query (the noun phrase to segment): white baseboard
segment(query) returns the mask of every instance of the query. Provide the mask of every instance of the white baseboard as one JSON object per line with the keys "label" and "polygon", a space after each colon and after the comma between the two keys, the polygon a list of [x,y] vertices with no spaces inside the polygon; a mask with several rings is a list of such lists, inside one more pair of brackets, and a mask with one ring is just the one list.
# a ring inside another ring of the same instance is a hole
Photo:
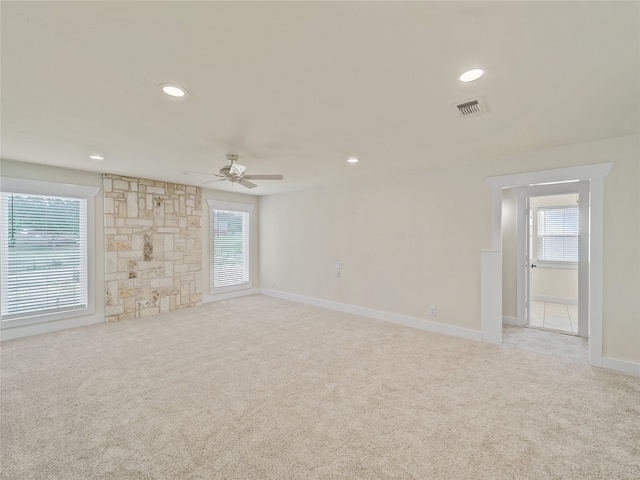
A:
{"label": "white baseboard", "polygon": [[[310,297],[267,289],[254,289],[253,293],[257,293],[273,297],[316,306],[372,318],[419,329],[477,341],[483,341],[481,332],[422,319],[386,312]],[[611,358],[602,357],[602,368],[640,377],[640,364]],[[503,324],[524,326],[519,324],[516,318],[510,317],[503,317]]]}
{"label": "white baseboard", "polygon": [[94,315],[64,319],[32,324],[12,327],[5,327],[1,330],[0,335],[2,341],[12,340],[24,337],[46,333],[73,328],[96,324],[105,322],[104,314],[94,314]]}
{"label": "white baseboard", "polygon": [[524,327],[526,323],[522,322],[519,322],[517,318],[505,316],[504,317],[503,315],[502,320],[503,325],[509,325],[513,326]]}
{"label": "white baseboard", "polygon": [[265,289],[260,289],[259,293],[269,296],[344,312],[363,316],[401,325],[437,333],[478,341],[482,341],[482,332],[478,331],[413,317],[361,307],[310,297],[273,290]]}
{"label": "white baseboard", "polygon": [[608,369],[638,377],[640,377],[640,363],[635,363],[607,357],[602,357],[602,368]]}
{"label": "white baseboard", "polygon": [[544,302],[571,305],[578,305],[577,299],[573,299],[560,297],[545,296],[541,296],[533,295],[531,298],[532,301]]}
{"label": "white baseboard", "polygon": [[248,289],[236,291],[212,295],[203,295],[202,303],[207,303],[222,300],[234,298],[251,295],[257,294],[261,293],[260,289],[252,288]]}

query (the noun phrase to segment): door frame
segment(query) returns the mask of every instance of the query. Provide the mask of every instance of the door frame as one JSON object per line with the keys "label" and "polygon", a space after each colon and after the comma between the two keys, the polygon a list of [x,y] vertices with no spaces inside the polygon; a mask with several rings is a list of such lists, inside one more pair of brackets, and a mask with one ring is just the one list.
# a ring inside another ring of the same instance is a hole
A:
{"label": "door frame", "polygon": [[502,344],[502,189],[509,188],[581,180],[589,180],[590,210],[590,244],[588,260],[589,281],[589,364],[602,367],[603,273],[603,231],[604,209],[604,178],[612,169],[614,162],[603,163],[488,177],[484,178],[492,192],[491,208],[492,214],[491,228],[492,234],[491,250],[481,251],[482,273],[481,277],[482,293],[482,338],[485,343]]}
{"label": "door frame", "polygon": [[578,268],[578,316],[579,320],[578,333],[581,337],[588,338],[589,312],[589,270],[588,266],[589,240],[589,211],[590,207],[589,190],[589,181],[581,181],[567,182],[511,188],[516,197],[517,263],[517,325],[526,325],[530,323],[531,299],[531,275],[530,260],[527,251],[531,242],[529,200],[533,197],[540,197],[571,194],[577,194],[579,198],[579,222],[578,251],[579,255]]}

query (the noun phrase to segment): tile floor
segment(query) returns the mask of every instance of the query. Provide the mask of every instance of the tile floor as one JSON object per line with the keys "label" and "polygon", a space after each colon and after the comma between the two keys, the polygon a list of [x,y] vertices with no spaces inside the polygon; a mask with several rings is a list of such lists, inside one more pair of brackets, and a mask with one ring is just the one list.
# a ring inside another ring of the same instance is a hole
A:
{"label": "tile floor", "polygon": [[532,305],[530,326],[533,327],[575,334],[578,334],[578,307],[574,305],[559,304],[555,303],[533,301]]}
{"label": "tile floor", "polygon": [[565,333],[560,333],[556,331],[548,331],[535,328],[527,328],[505,325],[503,328],[503,348],[512,348],[537,354],[559,358],[564,360],[588,365],[588,339]]}

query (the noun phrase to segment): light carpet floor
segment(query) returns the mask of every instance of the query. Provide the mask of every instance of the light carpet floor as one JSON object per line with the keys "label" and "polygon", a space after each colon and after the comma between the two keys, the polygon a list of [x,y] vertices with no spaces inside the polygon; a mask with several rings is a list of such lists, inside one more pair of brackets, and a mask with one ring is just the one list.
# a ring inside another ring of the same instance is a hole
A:
{"label": "light carpet floor", "polygon": [[568,479],[640,479],[640,379],[533,353],[454,338],[263,296],[248,296],[147,318],[81,328],[2,343],[1,426],[2,479]]}

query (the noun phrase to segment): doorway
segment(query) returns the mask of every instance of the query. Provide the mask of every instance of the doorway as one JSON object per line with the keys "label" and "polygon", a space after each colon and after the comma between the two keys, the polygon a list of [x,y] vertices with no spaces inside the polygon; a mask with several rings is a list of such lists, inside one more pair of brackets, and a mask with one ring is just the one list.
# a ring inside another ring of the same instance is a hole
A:
{"label": "doorway", "polygon": [[[589,208],[589,234],[590,242],[586,258],[586,286],[588,294],[587,298],[581,297],[579,301],[579,309],[586,300],[588,307],[589,364],[602,367],[603,252],[604,182],[604,178],[614,166],[612,162],[489,177],[485,179],[492,191],[491,214],[491,250],[481,251],[482,287],[482,338],[485,343],[502,344],[502,198],[504,189],[564,182],[586,181],[588,186]],[[581,278],[585,272],[580,271]]]}
{"label": "doorway", "polygon": [[[579,257],[580,233],[588,235],[588,228],[580,229],[580,202],[584,208],[588,203],[588,191],[580,201],[579,182],[565,182],[556,184],[503,189],[502,216],[503,287],[503,344],[508,347],[580,363],[588,364],[588,340],[586,336],[580,337],[578,309],[579,297]],[[588,334],[588,325],[583,325],[582,332]],[[520,319],[516,315],[516,297],[519,303],[517,309]],[[516,285],[521,293],[516,295]],[[588,321],[588,313],[582,318]]]}

